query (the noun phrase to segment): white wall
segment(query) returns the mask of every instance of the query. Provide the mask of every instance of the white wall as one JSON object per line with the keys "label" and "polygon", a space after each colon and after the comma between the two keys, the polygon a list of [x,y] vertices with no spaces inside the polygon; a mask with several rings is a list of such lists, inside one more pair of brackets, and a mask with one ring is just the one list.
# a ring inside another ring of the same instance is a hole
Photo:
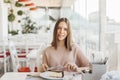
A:
{"label": "white wall", "polygon": [[0,39],[2,39],[8,37],[8,23],[7,18],[8,14],[7,10],[7,6],[8,5],[4,4],[3,0],[0,0]]}

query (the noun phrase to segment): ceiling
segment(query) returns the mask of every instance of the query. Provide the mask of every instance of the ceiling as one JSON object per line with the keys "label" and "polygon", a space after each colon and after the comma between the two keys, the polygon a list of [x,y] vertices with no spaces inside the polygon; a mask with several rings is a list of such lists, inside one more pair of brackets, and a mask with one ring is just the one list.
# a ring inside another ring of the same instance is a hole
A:
{"label": "ceiling", "polygon": [[35,1],[36,5],[40,7],[68,7],[72,6],[75,0],[32,0]]}

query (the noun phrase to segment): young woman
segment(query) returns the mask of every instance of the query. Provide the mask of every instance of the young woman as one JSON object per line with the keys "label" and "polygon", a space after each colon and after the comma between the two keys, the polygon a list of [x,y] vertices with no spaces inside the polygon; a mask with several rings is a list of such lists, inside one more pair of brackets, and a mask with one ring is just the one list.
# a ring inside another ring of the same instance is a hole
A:
{"label": "young woman", "polygon": [[69,20],[66,18],[60,18],[56,23],[54,29],[53,38],[53,42],[52,40],[51,46],[47,47],[44,51],[43,55],[43,59],[42,64],[40,68],[40,71],[43,72],[49,69],[50,67],[61,66],[64,68],[66,69],[64,70],[71,71],[77,71],[78,69],[78,67],[89,67],[89,62],[88,60],[81,51],[78,45],[74,43],[73,44],[72,37],[71,28]]}

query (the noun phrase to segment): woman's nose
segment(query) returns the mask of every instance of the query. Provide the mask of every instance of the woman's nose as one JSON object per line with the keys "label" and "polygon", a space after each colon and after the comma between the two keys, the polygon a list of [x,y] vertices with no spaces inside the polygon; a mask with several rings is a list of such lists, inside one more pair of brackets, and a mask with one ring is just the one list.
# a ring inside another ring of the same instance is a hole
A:
{"label": "woman's nose", "polygon": [[64,29],[61,29],[60,32],[63,33],[64,31]]}

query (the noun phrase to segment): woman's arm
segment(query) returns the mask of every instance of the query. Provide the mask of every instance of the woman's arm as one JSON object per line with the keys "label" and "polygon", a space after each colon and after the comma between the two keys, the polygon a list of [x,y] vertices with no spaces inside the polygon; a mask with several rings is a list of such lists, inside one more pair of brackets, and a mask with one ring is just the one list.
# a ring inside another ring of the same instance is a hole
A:
{"label": "woman's arm", "polygon": [[48,67],[47,57],[45,53],[45,51],[43,51],[42,55],[43,53],[42,59],[42,63],[40,67],[40,72],[42,72],[47,71]]}
{"label": "woman's arm", "polygon": [[89,67],[90,62],[89,61],[87,58],[80,49],[81,48],[77,47],[76,52],[76,63],[78,67]]}
{"label": "woman's arm", "polygon": [[80,51],[79,52],[76,57],[76,63],[78,67],[89,67],[90,65],[90,63],[86,56]]}
{"label": "woman's arm", "polygon": [[90,73],[92,69],[92,65],[82,51],[81,51],[79,46],[77,46],[76,49],[75,53],[76,51],[76,63],[78,67],[78,71],[81,72],[79,71],[84,71],[89,72],[90,70]]}

